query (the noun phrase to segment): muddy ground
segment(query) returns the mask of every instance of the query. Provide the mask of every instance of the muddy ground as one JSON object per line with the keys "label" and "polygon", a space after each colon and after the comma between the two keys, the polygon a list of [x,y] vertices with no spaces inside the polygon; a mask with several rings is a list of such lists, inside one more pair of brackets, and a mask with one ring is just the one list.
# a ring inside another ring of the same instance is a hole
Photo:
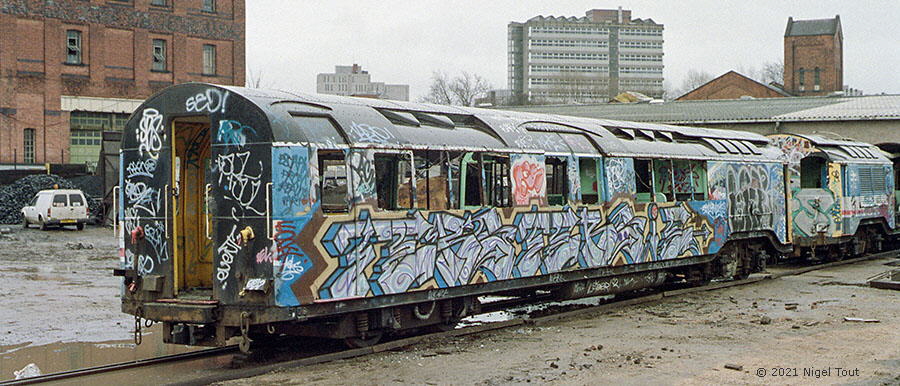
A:
{"label": "muddy ground", "polygon": [[27,230],[15,225],[0,225],[0,228],[9,228],[11,234],[0,234],[0,287],[0,348],[0,352],[16,347],[42,345],[55,342],[95,342],[130,338],[133,321],[120,311],[119,295],[121,278],[112,277],[112,269],[119,264],[117,245],[110,228],[88,226],[81,232],[72,227],[42,231],[33,227]]}
{"label": "muddy ground", "polygon": [[[884,265],[895,259],[880,259],[722,290],[692,294],[605,312],[596,312],[544,325],[519,327],[473,336],[446,339],[400,350],[291,370],[233,382],[228,384],[503,384],[548,383],[568,385],[611,384],[849,384],[859,385],[900,384],[900,292],[867,288],[866,279],[893,267]],[[846,322],[845,316],[879,320],[875,323]]]}

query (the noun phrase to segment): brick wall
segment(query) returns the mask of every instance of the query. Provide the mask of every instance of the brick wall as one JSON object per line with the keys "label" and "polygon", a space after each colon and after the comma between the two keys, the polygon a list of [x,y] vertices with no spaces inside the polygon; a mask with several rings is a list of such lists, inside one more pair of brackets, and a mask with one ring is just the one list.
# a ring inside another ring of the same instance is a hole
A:
{"label": "brick wall", "polygon": [[[839,35],[818,35],[816,36],[786,36],[784,43],[785,86],[793,95],[802,96],[825,95],[835,91],[843,90],[842,67],[842,43]],[[814,89],[814,71],[817,66],[820,70],[820,86],[818,91]],[[805,70],[803,91],[800,90],[800,79],[799,72],[801,68]]]}
{"label": "brick wall", "polygon": [[[216,0],[215,13],[201,11],[201,0],[167,0],[168,7],[150,6],[150,0],[57,0],[50,2],[39,0],[5,0],[0,5],[0,163],[24,162],[24,129],[35,128],[35,162],[68,163],[69,129],[69,114],[60,110],[60,95],[144,99],[163,88],[176,83],[196,81],[233,85],[245,85],[245,0]],[[66,30],[81,31],[82,63],[77,65],[66,64]],[[151,71],[153,38],[166,40],[166,71]],[[202,48],[204,44],[216,45],[216,75],[202,75]]]}

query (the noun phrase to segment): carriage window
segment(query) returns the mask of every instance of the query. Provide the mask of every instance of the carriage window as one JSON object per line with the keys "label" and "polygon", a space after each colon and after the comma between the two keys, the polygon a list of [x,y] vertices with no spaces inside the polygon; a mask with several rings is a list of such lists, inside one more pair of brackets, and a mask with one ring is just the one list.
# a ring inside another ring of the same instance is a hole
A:
{"label": "carriage window", "polygon": [[407,155],[403,154],[392,154],[376,153],[375,158],[375,177],[377,204],[379,209],[392,210],[408,209],[412,208],[412,198],[414,195],[412,181],[412,170],[410,161]]}
{"label": "carriage window", "polygon": [[461,181],[462,163],[466,153],[458,152],[445,152],[445,157],[447,160],[447,173],[449,181],[449,187],[448,196],[450,209],[459,209],[461,206]]}
{"label": "carriage window", "polygon": [[[705,161],[695,160],[675,160],[676,180],[676,199],[681,201],[686,200],[706,200],[707,192],[707,177]],[[679,170],[683,171],[687,176],[680,175]]]}
{"label": "carriage window", "polygon": [[511,202],[510,195],[510,184],[509,157],[504,155],[491,155],[480,153],[467,153],[462,164],[461,176],[464,180],[463,205],[469,207],[475,207],[484,205],[498,207],[509,207]]}
{"label": "carriage window", "polygon": [[816,156],[811,156],[801,159],[801,188],[812,188],[810,189],[826,188],[825,184],[826,182],[826,161],[824,158]]}
{"label": "carriage window", "polygon": [[581,158],[579,161],[579,166],[580,182],[583,204],[595,204],[599,202],[599,179],[597,175],[597,160],[593,158]]}
{"label": "carriage window", "polygon": [[485,198],[488,205],[495,207],[507,207],[511,206],[511,191],[510,174],[509,157],[504,155],[483,155],[482,160],[484,165],[485,177],[487,184],[485,184]]}
{"label": "carriage window", "polygon": [[673,184],[673,164],[672,160],[667,160],[658,159],[652,160],[653,168],[654,185],[655,189],[654,196],[654,201],[659,202],[667,202],[674,201]]}
{"label": "carriage window", "polygon": [[547,156],[545,159],[545,176],[547,185],[546,194],[549,205],[565,205],[567,201],[568,190],[567,177],[567,162],[566,158]]}
{"label": "carriage window", "polygon": [[636,184],[636,200],[639,202],[652,202],[652,180],[651,161],[644,159],[634,159],[634,164]]}
{"label": "carriage window", "polygon": [[416,208],[432,210],[442,210],[449,209],[448,180],[447,166],[448,160],[448,153],[440,151],[415,151],[414,158],[416,189]]}
{"label": "carriage window", "polygon": [[347,173],[343,153],[339,151],[321,151],[318,153],[319,167],[319,172],[320,194],[323,211],[331,213],[336,212],[345,212],[348,210],[347,197]]}

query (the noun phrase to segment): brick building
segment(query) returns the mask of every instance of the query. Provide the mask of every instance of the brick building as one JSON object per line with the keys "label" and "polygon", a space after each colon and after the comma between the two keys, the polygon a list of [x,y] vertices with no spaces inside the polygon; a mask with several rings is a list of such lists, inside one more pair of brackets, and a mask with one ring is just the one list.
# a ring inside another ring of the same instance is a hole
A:
{"label": "brick building", "polygon": [[797,96],[827,95],[833,92],[843,90],[843,54],[842,43],[843,37],[839,15],[832,19],[802,20],[794,20],[791,16],[788,21],[784,37],[784,83],[786,91]]}
{"label": "brick building", "polygon": [[162,88],[178,83],[196,81],[235,85],[245,84],[245,0],[0,0],[0,163],[97,163],[101,134],[105,130],[120,130],[132,111],[143,100]]}
{"label": "brick building", "polygon": [[766,85],[734,71],[730,71],[700,86],[675,99],[678,100],[700,100],[723,99],[740,99],[744,97],[761,98],[771,98],[792,96],[775,85]]}

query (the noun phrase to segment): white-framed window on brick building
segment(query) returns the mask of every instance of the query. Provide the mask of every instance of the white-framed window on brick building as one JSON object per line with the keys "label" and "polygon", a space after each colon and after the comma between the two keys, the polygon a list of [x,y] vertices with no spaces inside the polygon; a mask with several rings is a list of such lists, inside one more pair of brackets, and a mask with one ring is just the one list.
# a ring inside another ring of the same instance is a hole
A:
{"label": "white-framed window on brick building", "polygon": [[25,128],[23,134],[23,151],[24,163],[35,163],[35,129],[31,128]]}
{"label": "white-framed window on brick building", "polygon": [[216,0],[200,0],[202,1],[201,10],[205,12],[216,12]]}
{"label": "white-framed window on brick building", "polygon": [[66,62],[68,64],[82,64],[82,40],[81,31],[75,30],[67,30],[66,39],[66,49],[67,53]]}
{"label": "white-framed window on brick building", "polygon": [[814,90],[819,92],[820,88],[820,73],[821,69],[817,66],[814,70]]}
{"label": "white-framed window on brick building", "polygon": [[151,0],[150,4],[154,6],[167,7],[168,7],[168,0]]}
{"label": "white-framed window on brick building", "polygon": [[202,66],[203,64],[202,73],[204,75],[216,75],[216,45],[204,44],[203,47],[203,51]]}
{"label": "white-framed window on brick building", "polygon": [[163,72],[167,70],[166,45],[166,41],[163,39],[153,39],[152,44],[152,64],[151,69],[154,71],[159,71]]}

